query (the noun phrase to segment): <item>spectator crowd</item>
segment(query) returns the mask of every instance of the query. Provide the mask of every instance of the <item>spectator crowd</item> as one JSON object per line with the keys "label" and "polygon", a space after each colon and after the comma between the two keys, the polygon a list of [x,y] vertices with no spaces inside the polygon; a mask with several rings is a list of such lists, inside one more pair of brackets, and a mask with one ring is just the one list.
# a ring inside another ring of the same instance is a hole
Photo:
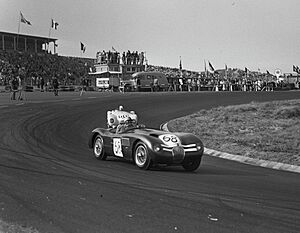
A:
{"label": "spectator crowd", "polygon": [[81,80],[87,77],[94,63],[94,59],[69,57],[47,54],[41,54],[10,51],[0,51],[0,85],[5,86],[10,84],[13,78],[18,76],[27,85],[43,87],[45,85],[50,83],[55,76],[58,79],[60,84],[67,85],[80,85]]}
{"label": "spectator crowd", "polygon": [[252,72],[246,71],[236,68],[230,68],[226,70],[217,70],[213,73],[205,72],[198,72],[167,67],[150,65],[147,67],[147,71],[160,72],[164,73],[166,76],[170,85],[170,89],[176,91],[247,91],[272,91],[278,89],[290,89],[299,88],[299,82],[295,80],[295,83],[289,83],[285,80],[286,81],[278,81],[276,77],[270,73]]}
{"label": "spectator crowd", "polygon": [[[128,51],[123,53],[121,57],[118,51],[107,51],[97,52],[96,59],[60,56],[49,54],[40,54],[11,51],[0,51],[0,86],[9,86],[16,89],[16,79],[19,86],[36,86],[42,90],[47,89],[51,86],[53,89],[53,81],[57,80],[60,85],[79,85],[88,87],[91,81],[88,77],[88,73],[93,71],[94,64],[97,63],[103,64],[110,63],[129,65],[139,64],[143,65],[145,60],[144,53],[132,52]],[[178,91],[200,91],[204,90],[217,91],[263,91],[261,90],[271,91],[277,88],[284,88],[291,84],[284,82],[279,82],[274,75],[257,72],[246,72],[240,69],[234,69],[218,70],[212,74],[207,72],[198,72],[167,67],[159,66],[147,65],[147,71],[163,72],[167,78],[170,87],[169,90]],[[289,88],[299,88],[298,78],[293,87],[289,86]]]}
{"label": "spectator crowd", "polygon": [[124,52],[123,52],[121,57],[120,53],[114,50],[115,51],[108,51],[103,50],[101,53],[100,51],[96,53],[96,63],[103,64],[113,63],[114,64],[133,65],[143,65],[144,63],[145,57],[144,52],[140,52],[140,53],[136,51],[135,52],[131,52],[129,49],[126,53]]}

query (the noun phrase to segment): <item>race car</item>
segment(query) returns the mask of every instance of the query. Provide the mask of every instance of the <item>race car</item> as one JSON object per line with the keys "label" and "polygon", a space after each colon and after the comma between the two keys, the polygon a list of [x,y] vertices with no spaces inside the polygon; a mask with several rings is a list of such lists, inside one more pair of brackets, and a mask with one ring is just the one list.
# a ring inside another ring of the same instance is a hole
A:
{"label": "race car", "polygon": [[186,171],[195,171],[200,165],[204,149],[203,143],[195,134],[178,132],[174,133],[145,127],[144,125],[138,125],[136,121],[128,117],[124,123],[126,125],[130,126],[119,132],[117,128],[97,128],[93,130],[90,136],[88,146],[92,149],[95,159],[104,160],[109,156],[117,157],[132,161],[140,168],[146,170],[155,165],[181,165]]}

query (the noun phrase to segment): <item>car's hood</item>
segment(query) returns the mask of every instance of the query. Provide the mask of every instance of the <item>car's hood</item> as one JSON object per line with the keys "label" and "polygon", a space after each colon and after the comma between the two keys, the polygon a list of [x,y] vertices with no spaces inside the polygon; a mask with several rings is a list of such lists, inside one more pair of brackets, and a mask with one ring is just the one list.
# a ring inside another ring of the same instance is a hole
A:
{"label": "car's hood", "polygon": [[157,138],[157,139],[165,144],[169,145],[182,144],[187,144],[194,143],[200,140],[199,138],[194,135],[190,133],[174,132],[170,132],[154,129],[146,128],[142,128],[144,129],[135,129],[133,134],[146,136],[148,137]]}
{"label": "car's hood", "polygon": [[135,128],[134,133],[142,135],[145,135],[157,137],[160,135],[169,134],[169,132],[163,131],[156,129],[146,128],[142,128],[140,129],[136,129]]}

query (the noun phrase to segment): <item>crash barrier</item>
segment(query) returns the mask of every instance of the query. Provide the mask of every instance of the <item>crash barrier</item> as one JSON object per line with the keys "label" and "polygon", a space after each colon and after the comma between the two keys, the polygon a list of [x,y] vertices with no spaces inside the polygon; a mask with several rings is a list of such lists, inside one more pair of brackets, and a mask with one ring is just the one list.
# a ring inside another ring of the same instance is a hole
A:
{"label": "crash barrier", "polygon": [[25,86],[24,91],[29,92],[33,92],[34,90],[33,86]]}

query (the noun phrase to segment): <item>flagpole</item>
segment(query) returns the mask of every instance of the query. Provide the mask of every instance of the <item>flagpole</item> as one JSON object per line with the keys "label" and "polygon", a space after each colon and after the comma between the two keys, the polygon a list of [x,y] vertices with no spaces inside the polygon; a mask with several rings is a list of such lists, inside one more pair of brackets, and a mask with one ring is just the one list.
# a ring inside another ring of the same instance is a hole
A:
{"label": "flagpole", "polygon": [[52,23],[52,18],[51,21],[49,31],[48,38],[50,38],[51,31]]}
{"label": "flagpole", "polygon": [[17,49],[18,51],[18,47],[19,35],[20,31],[21,19],[21,11],[18,13],[20,13],[19,16],[18,29],[17,42]]}
{"label": "flagpole", "polygon": [[21,10],[20,12],[18,24],[18,35],[20,31],[20,27],[21,15]]}
{"label": "flagpole", "polygon": [[52,23],[52,19],[51,17],[50,29],[49,27],[48,41],[48,47],[47,45],[48,49],[47,47],[47,52],[49,52],[50,40],[51,31]]}
{"label": "flagpole", "polygon": [[145,60],[145,71],[147,71],[148,65],[148,61],[146,55],[146,51],[144,52],[145,54],[144,58]]}
{"label": "flagpole", "polygon": [[207,75],[206,62],[204,58],[204,67],[205,75],[205,79],[207,79]]}

